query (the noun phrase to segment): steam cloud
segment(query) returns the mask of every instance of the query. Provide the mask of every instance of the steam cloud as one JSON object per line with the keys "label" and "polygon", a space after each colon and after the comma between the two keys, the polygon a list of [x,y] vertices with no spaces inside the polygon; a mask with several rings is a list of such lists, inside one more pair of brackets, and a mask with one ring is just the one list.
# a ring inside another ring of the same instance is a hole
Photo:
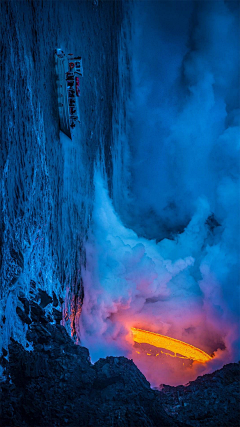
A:
{"label": "steam cloud", "polygon": [[[93,361],[108,355],[124,355],[132,357],[153,384],[167,383],[175,384],[194,379],[198,373],[208,372],[239,358],[239,283],[238,266],[239,244],[239,126],[239,31],[238,26],[239,4],[234,2],[211,1],[197,2],[140,2],[135,5],[134,86],[132,100],[130,145],[132,156],[128,166],[132,177],[130,199],[116,214],[105,185],[104,178],[97,169],[95,175],[95,203],[91,236],[87,245],[87,265],[84,275],[85,296],[80,327],[82,343],[89,347]],[[201,348],[209,354],[215,352],[215,358],[205,367],[198,364],[183,367],[183,360],[164,360],[135,353],[130,332],[132,326],[171,336]]]}

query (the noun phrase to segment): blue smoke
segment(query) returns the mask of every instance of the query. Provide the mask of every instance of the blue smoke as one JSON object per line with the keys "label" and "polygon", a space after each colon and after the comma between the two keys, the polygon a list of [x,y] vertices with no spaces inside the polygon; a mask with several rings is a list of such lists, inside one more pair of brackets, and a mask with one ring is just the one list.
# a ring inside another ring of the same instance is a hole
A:
{"label": "blue smoke", "polygon": [[239,116],[239,42],[238,13],[239,9],[220,1],[200,2],[181,1],[171,2],[138,2],[136,9],[136,25],[134,67],[134,89],[132,115],[131,147],[133,156],[131,169],[133,178],[132,187],[135,209],[135,216],[131,215],[129,222],[139,233],[154,238],[169,237],[175,233],[183,230],[192,217],[198,197],[207,197],[211,209],[222,221],[222,209],[219,202],[217,189],[220,182],[230,175],[233,182],[237,182],[239,165],[236,154],[238,135],[237,121]]}

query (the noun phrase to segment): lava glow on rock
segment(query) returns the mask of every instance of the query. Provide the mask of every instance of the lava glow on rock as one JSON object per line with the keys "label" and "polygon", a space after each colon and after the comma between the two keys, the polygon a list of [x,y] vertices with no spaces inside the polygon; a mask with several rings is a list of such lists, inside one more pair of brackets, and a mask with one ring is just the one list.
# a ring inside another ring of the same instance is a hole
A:
{"label": "lava glow on rock", "polygon": [[133,338],[135,342],[140,343],[144,343],[152,345],[161,348],[169,350],[175,353],[175,358],[177,354],[184,356],[186,358],[191,359],[197,361],[201,363],[205,363],[211,360],[213,358],[203,351],[191,345],[176,339],[159,334],[135,328],[130,328],[133,334]]}

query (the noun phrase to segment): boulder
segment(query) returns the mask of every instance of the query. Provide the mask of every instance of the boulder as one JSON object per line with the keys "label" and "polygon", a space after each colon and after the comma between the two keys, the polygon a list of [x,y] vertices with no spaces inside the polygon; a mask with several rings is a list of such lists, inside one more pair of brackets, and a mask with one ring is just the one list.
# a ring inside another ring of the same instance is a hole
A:
{"label": "boulder", "polygon": [[31,319],[35,322],[47,323],[48,321],[45,316],[45,313],[43,309],[36,303],[32,301],[30,302],[31,312]]}
{"label": "boulder", "polygon": [[21,320],[23,321],[21,322],[28,324],[28,325],[32,323],[32,321],[22,309],[18,306],[16,308],[16,312]]}
{"label": "boulder", "polygon": [[49,304],[53,302],[53,298],[52,297],[48,295],[46,291],[40,289],[38,292],[38,293],[37,297],[40,298],[40,307],[43,308],[44,308]]}

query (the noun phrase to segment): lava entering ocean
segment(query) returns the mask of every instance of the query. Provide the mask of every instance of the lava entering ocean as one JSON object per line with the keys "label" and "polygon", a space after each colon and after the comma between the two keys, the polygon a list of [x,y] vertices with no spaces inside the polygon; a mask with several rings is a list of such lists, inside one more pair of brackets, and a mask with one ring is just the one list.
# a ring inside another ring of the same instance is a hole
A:
{"label": "lava entering ocean", "polygon": [[175,354],[175,358],[177,354],[178,354],[190,359],[203,363],[205,363],[211,360],[213,358],[203,351],[191,345],[176,339],[166,336],[148,331],[143,330],[135,328],[130,328],[133,334],[133,338],[135,342],[140,343],[144,343],[152,345],[156,347],[163,348],[171,351]]}

